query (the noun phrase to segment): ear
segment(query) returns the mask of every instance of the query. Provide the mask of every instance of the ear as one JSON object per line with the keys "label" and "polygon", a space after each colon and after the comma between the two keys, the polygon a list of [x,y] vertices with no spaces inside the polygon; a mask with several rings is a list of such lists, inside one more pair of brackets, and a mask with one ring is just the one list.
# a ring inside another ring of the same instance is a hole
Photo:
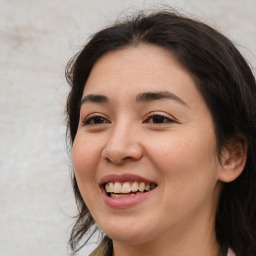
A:
{"label": "ear", "polygon": [[242,172],[245,166],[247,158],[248,143],[247,140],[244,135],[240,134],[237,135],[231,139],[222,151],[221,158],[221,170],[218,177],[220,181],[225,182],[231,182],[237,178]]}

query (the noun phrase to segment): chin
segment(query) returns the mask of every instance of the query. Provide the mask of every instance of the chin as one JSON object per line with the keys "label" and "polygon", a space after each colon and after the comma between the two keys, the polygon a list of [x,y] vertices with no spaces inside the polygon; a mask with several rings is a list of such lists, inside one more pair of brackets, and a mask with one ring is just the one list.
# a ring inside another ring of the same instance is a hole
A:
{"label": "chin", "polygon": [[117,226],[113,226],[103,227],[103,230],[107,235],[109,237],[114,241],[121,242],[119,243],[133,244],[137,244],[146,243],[147,240],[151,240],[149,236],[152,236],[152,232],[145,228],[140,228],[129,225],[123,225],[119,223]]}

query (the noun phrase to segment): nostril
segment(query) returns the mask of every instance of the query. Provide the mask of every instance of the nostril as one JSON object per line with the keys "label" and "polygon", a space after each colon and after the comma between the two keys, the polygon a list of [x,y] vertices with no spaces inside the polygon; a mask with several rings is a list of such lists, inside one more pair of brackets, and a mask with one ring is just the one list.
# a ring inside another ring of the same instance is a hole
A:
{"label": "nostril", "polygon": [[[102,151],[102,157],[107,160],[105,161],[111,162],[117,164],[121,164],[125,161],[132,160],[138,160],[142,157],[143,153],[143,151],[141,147],[137,141],[134,141],[134,137],[130,136],[126,133],[123,133],[121,136],[119,131],[118,133],[109,138],[109,140]],[[119,129],[123,130],[124,128],[123,127],[119,128]]]}
{"label": "nostril", "polygon": [[115,164],[119,164],[119,165],[123,163],[124,162],[131,160],[137,160],[141,158],[139,156],[139,158],[134,155],[129,155],[128,152],[114,151],[105,153],[102,154],[103,158],[108,162],[114,163]]}

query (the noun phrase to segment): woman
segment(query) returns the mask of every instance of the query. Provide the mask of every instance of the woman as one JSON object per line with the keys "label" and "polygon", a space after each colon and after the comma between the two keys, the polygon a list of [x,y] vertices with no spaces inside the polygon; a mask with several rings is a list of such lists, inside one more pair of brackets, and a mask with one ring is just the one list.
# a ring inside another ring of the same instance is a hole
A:
{"label": "woman", "polygon": [[101,243],[91,255],[177,255],[226,255],[249,256],[256,255],[256,168],[254,159],[256,159],[256,88],[255,79],[247,63],[230,41],[212,28],[202,23],[172,12],[164,11],[148,14],[140,14],[126,21],[118,23],[95,34],[83,49],[68,64],[66,73],[71,89],[67,103],[67,121],[72,149],[72,158],[74,170],[73,186],[79,212],[70,239],[70,244],[73,251],[79,250],[78,242],[96,225],[106,234]]}

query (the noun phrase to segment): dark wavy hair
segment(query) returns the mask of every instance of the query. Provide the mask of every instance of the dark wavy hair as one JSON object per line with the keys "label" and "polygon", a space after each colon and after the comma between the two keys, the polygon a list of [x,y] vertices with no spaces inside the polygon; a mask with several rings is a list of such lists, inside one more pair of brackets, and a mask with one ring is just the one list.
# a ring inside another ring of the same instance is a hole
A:
{"label": "dark wavy hair", "polygon": [[[84,87],[93,66],[99,58],[108,52],[126,47],[144,44],[159,46],[170,51],[175,57],[192,75],[198,89],[205,101],[212,115],[214,121],[217,144],[219,154],[229,139],[238,134],[242,134],[248,140],[248,153],[246,165],[241,175],[232,182],[224,184],[217,210],[215,225],[217,238],[220,244],[224,244],[229,247],[239,256],[256,256],[256,250],[256,117],[256,85],[255,78],[248,64],[230,40],[209,26],[199,21],[184,16],[173,11],[165,10],[148,13],[143,12],[116,23],[93,35],[83,49],[70,60],[66,68],[66,77],[71,87],[66,106],[67,128],[67,135],[72,147],[76,134],[79,122],[80,103]],[[79,191],[76,180],[73,173],[73,188],[79,212],[70,237],[69,243],[73,252],[78,251],[89,239],[79,247],[82,238],[91,231],[95,223]],[[103,239],[106,250],[111,250],[111,240],[107,236]]]}

